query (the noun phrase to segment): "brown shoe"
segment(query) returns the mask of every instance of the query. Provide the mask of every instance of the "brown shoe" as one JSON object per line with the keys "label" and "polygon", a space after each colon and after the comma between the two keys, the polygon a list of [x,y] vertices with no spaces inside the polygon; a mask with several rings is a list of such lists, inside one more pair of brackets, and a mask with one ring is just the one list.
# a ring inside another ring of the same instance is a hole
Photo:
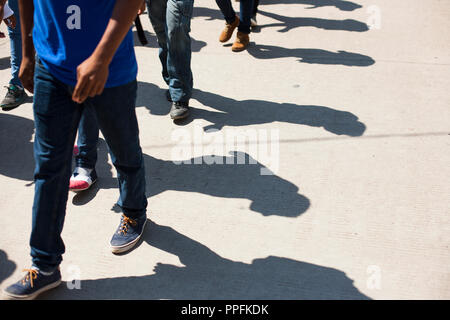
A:
{"label": "brown shoe", "polygon": [[238,30],[236,39],[232,46],[232,51],[237,52],[245,50],[248,47],[249,43],[249,35],[245,33],[241,32],[240,33]]}
{"label": "brown shoe", "polygon": [[226,23],[226,25],[224,29],[221,33],[219,39],[220,42],[227,42],[231,37],[235,29],[239,24],[240,21],[238,17],[236,15],[234,22],[230,24]]}

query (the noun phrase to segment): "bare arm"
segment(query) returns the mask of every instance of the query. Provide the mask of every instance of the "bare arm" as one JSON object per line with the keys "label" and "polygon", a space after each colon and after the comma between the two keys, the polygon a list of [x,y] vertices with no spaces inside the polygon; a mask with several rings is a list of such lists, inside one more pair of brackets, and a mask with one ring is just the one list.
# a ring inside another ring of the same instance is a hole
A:
{"label": "bare arm", "polygon": [[77,83],[72,97],[73,101],[80,103],[84,102],[87,97],[93,97],[102,93],[108,77],[108,69],[116,51],[128,32],[136,16],[138,11],[142,4],[142,0],[117,0],[113,11],[112,16],[102,37],[98,45],[91,56],[77,67]]}
{"label": "bare arm", "polygon": [[21,25],[22,45],[22,61],[19,73],[19,77],[24,87],[29,91],[33,93],[34,89],[34,79],[35,51],[32,36],[32,32],[34,21],[34,7],[33,0],[19,0],[19,8]]}

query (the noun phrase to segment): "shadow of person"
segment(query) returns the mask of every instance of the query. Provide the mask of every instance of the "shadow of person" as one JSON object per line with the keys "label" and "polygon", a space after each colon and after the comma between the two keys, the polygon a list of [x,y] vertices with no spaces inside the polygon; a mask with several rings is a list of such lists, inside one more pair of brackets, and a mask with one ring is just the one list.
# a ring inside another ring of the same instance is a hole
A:
{"label": "shadow of person", "polygon": [[34,121],[21,117],[10,114],[0,113],[0,144],[1,148],[0,167],[0,174],[9,177],[16,179],[33,182],[35,161],[34,163],[32,136],[34,132]]}
{"label": "shadow of person", "polygon": [[207,21],[218,20],[224,21],[224,17],[218,8],[216,9],[207,8],[203,7],[195,7],[194,5],[193,14],[193,18],[204,17],[205,17]]}
{"label": "shadow of person", "polygon": [[348,1],[340,0],[261,0],[260,5],[286,4],[297,4],[312,5],[306,9],[312,9],[316,8],[329,6],[333,6],[343,11],[352,11],[361,8],[362,6],[356,3]]}
{"label": "shadow of person", "polygon": [[[307,211],[310,205],[309,199],[298,193],[299,189],[296,185],[273,174],[267,174],[269,169],[246,154],[241,152],[234,152],[229,157],[206,155],[177,162],[162,160],[143,153],[146,175],[147,197],[151,197],[169,190],[201,193],[223,198],[246,199],[251,200],[250,210],[260,213],[265,216],[275,215],[287,217],[296,217]],[[73,204],[78,206],[87,204],[96,196],[100,189],[118,188],[117,179],[112,176],[112,167],[108,161],[108,151],[104,140],[100,139],[98,150],[97,172],[99,177],[97,182],[88,190],[75,194],[72,200]],[[113,211],[120,212],[119,208],[113,204]]]}
{"label": "shadow of person", "polygon": [[144,106],[152,115],[165,116],[169,114],[170,110],[170,102],[168,102],[165,95],[165,91],[158,86],[152,83],[138,81],[138,91],[136,103],[136,107]]}
{"label": "shadow of person", "polygon": [[373,65],[376,62],[370,57],[365,55],[339,50],[338,52],[334,52],[318,49],[294,48],[296,49],[285,48],[277,46],[256,44],[252,42],[250,46],[247,49],[248,53],[255,58],[260,59],[274,59],[290,57],[299,58],[299,62],[303,63],[314,64],[337,65],[364,67]]}
{"label": "shadow of person", "polygon": [[280,32],[287,32],[293,29],[301,27],[315,27],[320,29],[331,30],[338,30],[356,32],[364,32],[370,30],[366,23],[351,19],[341,20],[336,20],[324,19],[308,17],[288,17],[265,11],[259,10],[258,14],[280,21],[279,23],[274,23],[262,25],[259,25],[259,28],[274,27],[283,27],[283,29],[277,31]]}
{"label": "shadow of person", "polygon": [[7,255],[6,252],[0,249],[0,284],[6,279],[12,275],[15,270],[17,266],[16,265],[13,261],[9,260]]}
{"label": "shadow of person", "polygon": [[322,106],[317,106],[299,105],[287,103],[278,103],[260,100],[246,100],[240,101],[236,100],[216,94],[196,89],[194,91],[194,98],[204,105],[215,109],[221,112],[214,112],[203,110],[195,109],[191,118],[204,119],[214,124],[205,127],[204,130],[215,128],[220,129],[226,126],[243,126],[276,122],[275,121],[317,127],[321,127],[329,132],[338,135],[345,135],[354,137],[363,135],[366,129],[364,123],[360,122],[357,116],[349,112],[337,110]]}
{"label": "shadow of person", "polygon": [[11,60],[10,56],[6,56],[8,57],[4,57],[0,58],[0,70],[2,70],[9,69],[10,67],[10,58]]}
{"label": "shadow of person", "polygon": [[[247,199],[251,201],[249,209],[265,216],[275,215],[286,217],[296,217],[307,211],[310,206],[309,199],[298,193],[299,189],[296,185],[275,175],[261,175],[261,170],[268,169],[244,152],[233,152],[230,157],[218,156],[206,156],[187,159],[176,165],[173,161],[159,160],[144,153],[148,198],[168,190],[195,192],[222,198]],[[212,162],[212,158],[216,163],[208,164]]]}
{"label": "shadow of person", "polygon": [[[132,299],[219,300],[223,299],[232,300],[248,299],[253,300],[270,300],[287,299],[292,300],[345,299],[366,300],[371,299],[362,293],[353,285],[353,281],[343,272],[335,269],[281,257],[271,256],[255,259],[250,264],[231,260],[220,256],[204,245],[183,235],[171,228],[148,221],[143,237],[145,242],[154,247],[177,256],[183,266],[159,263],[145,276],[135,276],[86,280],[81,280],[81,290],[70,290],[64,285],[41,296],[42,299]],[[141,263],[146,263],[144,258]]]}

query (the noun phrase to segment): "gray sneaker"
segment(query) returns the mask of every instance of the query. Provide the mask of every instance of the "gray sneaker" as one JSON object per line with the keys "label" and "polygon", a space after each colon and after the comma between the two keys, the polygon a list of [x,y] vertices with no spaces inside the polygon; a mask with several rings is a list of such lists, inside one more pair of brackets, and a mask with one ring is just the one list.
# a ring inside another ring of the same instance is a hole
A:
{"label": "gray sneaker", "polygon": [[8,85],[10,86],[4,87],[8,90],[5,97],[1,103],[1,108],[5,111],[9,111],[21,105],[25,100],[27,96],[24,89],[20,87],[13,84]]}
{"label": "gray sneaker", "polygon": [[170,113],[170,117],[174,120],[182,119],[187,117],[189,114],[189,107],[187,103],[176,101],[177,102],[173,102],[171,108]]}

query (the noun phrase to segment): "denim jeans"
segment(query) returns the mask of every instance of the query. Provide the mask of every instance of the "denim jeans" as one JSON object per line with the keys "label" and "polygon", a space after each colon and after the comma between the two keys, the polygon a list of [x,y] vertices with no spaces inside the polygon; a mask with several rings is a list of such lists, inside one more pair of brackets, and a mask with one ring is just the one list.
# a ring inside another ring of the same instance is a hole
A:
{"label": "denim jeans", "polygon": [[259,0],[254,0],[253,5],[252,16],[255,16],[257,13],[258,12]]}
{"label": "denim jeans", "polygon": [[162,64],[162,75],[169,88],[170,95],[174,102],[178,101],[188,103],[192,95],[193,79],[191,68],[191,48],[190,27],[193,10],[194,0],[146,0],[147,4],[150,21],[156,34],[159,46],[159,57]]}
{"label": "denim jeans", "polygon": [[11,74],[12,77],[9,83],[23,87],[21,82],[19,78],[19,72],[22,59],[22,50],[21,31],[19,9],[18,4],[18,0],[9,0],[8,4],[13,11],[17,22],[14,29],[8,27],[8,33],[10,40],[11,70]]}
{"label": "denim jeans", "polygon": [[[118,205],[122,207],[124,214],[132,219],[145,214],[147,203],[145,191],[145,177],[143,157],[139,141],[139,132],[135,109],[137,86],[136,80],[128,84],[112,88],[105,88],[102,94],[93,98],[89,98],[82,104],[74,103],[71,98],[73,87],[62,83],[49,73],[45,67],[40,64],[38,59],[35,70],[34,105],[35,134],[34,149],[35,164],[35,192],[32,213],[32,226],[30,243],[33,265],[46,272],[56,269],[62,260],[65,247],[61,237],[65,216],[71,167],[73,145],[81,116],[85,108],[92,108],[95,112],[99,126],[106,140],[113,164],[117,171],[120,194]],[[97,240],[92,233],[93,240]]]}
{"label": "denim jeans", "polygon": [[81,167],[85,168],[94,169],[97,161],[97,147],[99,135],[99,131],[96,114],[94,109],[91,105],[86,105],[82,113],[78,129],[78,135],[77,144],[79,152],[75,159],[75,163],[77,167]]}
{"label": "denim jeans", "polygon": [[[254,10],[253,5],[253,0],[240,0],[240,22],[238,27],[238,31],[248,34],[250,33],[251,23],[251,18]],[[231,0],[215,0],[220,9],[227,23],[231,24],[235,19],[236,14],[232,6]]]}

